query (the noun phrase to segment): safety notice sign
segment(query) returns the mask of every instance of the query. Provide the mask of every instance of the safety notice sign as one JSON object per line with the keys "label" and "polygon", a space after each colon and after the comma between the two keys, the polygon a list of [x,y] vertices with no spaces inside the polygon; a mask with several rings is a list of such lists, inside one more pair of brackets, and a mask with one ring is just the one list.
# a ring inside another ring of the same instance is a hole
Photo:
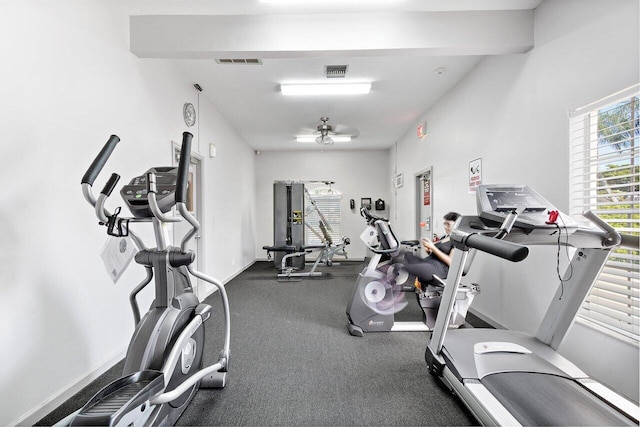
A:
{"label": "safety notice sign", "polygon": [[480,158],[470,161],[469,166],[469,194],[475,194],[477,187],[482,184],[482,162],[481,158]]}

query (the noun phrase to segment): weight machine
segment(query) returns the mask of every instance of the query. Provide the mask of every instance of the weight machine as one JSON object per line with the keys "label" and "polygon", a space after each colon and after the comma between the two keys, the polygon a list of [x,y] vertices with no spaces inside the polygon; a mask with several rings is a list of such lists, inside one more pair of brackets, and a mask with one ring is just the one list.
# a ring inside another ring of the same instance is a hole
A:
{"label": "weight machine", "polygon": [[[331,227],[329,222],[318,207],[315,201],[305,186],[305,183],[315,183],[319,182],[331,185],[333,181],[275,181],[273,186],[274,190],[274,245],[263,246],[270,261],[272,251],[274,254],[273,259],[275,268],[279,269],[278,279],[290,280],[303,277],[321,277],[323,272],[315,271],[320,264],[329,266],[334,265],[333,256],[338,255],[347,257],[346,247],[350,242],[349,238],[342,237],[341,242],[335,246],[329,233]],[[319,253],[310,271],[300,271],[305,268],[306,256],[319,249]],[[320,240],[320,244],[305,244],[305,227],[314,233]],[[304,217],[316,211],[319,217],[318,226],[319,230],[312,226]],[[305,202],[305,196],[309,201],[309,206]]]}

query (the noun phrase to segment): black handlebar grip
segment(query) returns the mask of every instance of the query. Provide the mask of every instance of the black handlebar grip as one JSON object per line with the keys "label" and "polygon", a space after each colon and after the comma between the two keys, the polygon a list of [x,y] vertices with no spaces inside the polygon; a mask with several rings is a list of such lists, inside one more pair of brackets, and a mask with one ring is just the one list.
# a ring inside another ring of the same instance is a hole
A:
{"label": "black handlebar grip", "polygon": [[186,203],[187,197],[188,174],[189,170],[191,148],[191,144],[193,136],[190,132],[184,132],[180,156],[178,172],[177,173],[177,178],[175,198],[176,203]]}
{"label": "black handlebar grip", "polygon": [[465,239],[464,243],[468,246],[513,262],[518,262],[524,260],[528,255],[529,251],[528,247],[490,237],[477,234],[471,234]]}
{"label": "black handlebar grip", "polygon": [[631,249],[635,249],[636,250],[640,249],[640,236],[634,235],[620,234],[621,238],[621,241],[620,246]]}
{"label": "black handlebar grip", "polygon": [[100,152],[94,160],[85,174],[82,179],[81,183],[83,184],[88,183],[86,184],[92,185],[108,159],[111,155],[116,145],[121,139],[115,135],[111,135],[109,139],[104,146]]}
{"label": "black handlebar grip", "polygon": [[105,185],[101,193],[102,194],[106,196],[109,197],[117,184],[120,178],[119,174],[113,173],[110,178]]}

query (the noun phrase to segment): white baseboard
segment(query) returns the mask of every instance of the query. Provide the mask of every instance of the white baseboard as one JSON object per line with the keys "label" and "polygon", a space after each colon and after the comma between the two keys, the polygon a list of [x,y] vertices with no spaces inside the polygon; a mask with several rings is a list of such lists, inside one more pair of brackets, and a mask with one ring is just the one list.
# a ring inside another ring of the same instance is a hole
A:
{"label": "white baseboard", "polygon": [[[225,286],[236,277],[253,265],[256,262],[260,260],[258,259],[253,259],[255,260],[249,262],[248,264],[241,268],[230,276],[221,282],[225,285]],[[215,287],[213,287],[213,289],[205,295],[202,299],[203,300],[209,296],[213,294],[219,290]]]}
{"label": "white baseboard", "polygon": [[112,356],[91,372],[73,381],[68,385],[53,396],[42,402],[34,408],[13,422],[8,425],[12,427],[15,426],[33,425],[45,416],[60,406],[74,395],[112,367],[126,356],[126,348],[124,348]]}

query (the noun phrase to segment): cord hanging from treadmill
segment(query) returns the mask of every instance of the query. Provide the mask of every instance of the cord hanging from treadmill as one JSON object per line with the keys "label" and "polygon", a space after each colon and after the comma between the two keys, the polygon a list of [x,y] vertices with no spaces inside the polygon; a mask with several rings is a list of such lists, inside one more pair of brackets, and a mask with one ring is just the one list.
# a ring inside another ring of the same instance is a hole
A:
{"label": "cord hanging from treadmill", "polygon": [[[563,298],[564,290],[564,282],[570,280],[573,274],[573,265],[572,265],[568,250],[568,246],[569,234],[565,223],[561,216],[557,216],[562,222],[562,227],[554,221],[553,224],[558,228],[557,249],[556,270],[558,277],[560,281],[561,291],[559,298],[560,300]],[[560,258],[561,242],[562,232],[563,228],[565,231],[565,249],[567,258],[569,261],[568,270],[570,275],[564,280],[560,271]]]}

